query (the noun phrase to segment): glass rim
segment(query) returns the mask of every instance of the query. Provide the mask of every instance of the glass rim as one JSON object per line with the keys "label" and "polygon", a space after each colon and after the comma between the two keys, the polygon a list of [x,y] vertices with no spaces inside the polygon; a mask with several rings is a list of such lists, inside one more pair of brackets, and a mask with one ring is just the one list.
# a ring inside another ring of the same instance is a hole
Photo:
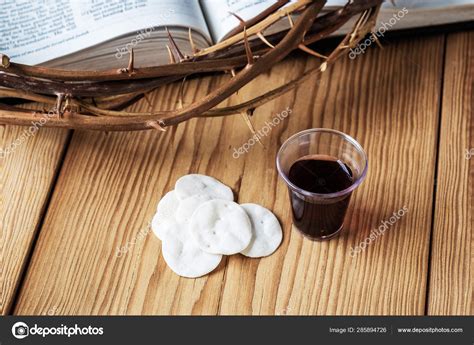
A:
{"label": "glass rim", "polygon": [[[328,128],[312,128],[298,132],[291,136],[283,143],[278,151],[276,159],[277,171],[282,178],[290,188],[303,195],[310,197],[315,197],[324,199],[335,198],[347,194],[357,188],[365,178],[368,170],[368,158],[366,153],[358,141],[349,135],[337,130]],[[316,132],[327,133],[339,136],[354,146],[362,155],[365,161],[365,165],[359,177],[348,187],[340,191],[332,193],[315,193],[302,189],[291,182],[286,173],[283,172],[280,161],[281,154],[286,147],[296,139],[305,135],[312,133],[318,133]]]}

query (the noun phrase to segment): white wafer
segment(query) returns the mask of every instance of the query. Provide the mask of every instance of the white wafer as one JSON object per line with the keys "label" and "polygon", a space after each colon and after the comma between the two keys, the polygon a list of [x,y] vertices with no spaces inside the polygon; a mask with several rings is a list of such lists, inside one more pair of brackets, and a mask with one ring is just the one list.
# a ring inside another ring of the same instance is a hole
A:
{"label": "white wafer", "polygon": [[189,232],[188,223],[182,223],[174,222],[166,232],[163,237],[162,246],[162,252],[164,260],[172,271],[181,276],[189,278],[196,278],[207,274],[214,270],[219,264],[223,256],[207,253],[200,249],[194,241]]}
{"label": "white wafer", "polygon": [[194,195],[207,195],[214,199],[223,199],[233,201],[233,192],[229,187],[217,180],[209,176],[197,174],[184,175],[176,181],[175,187],[176,195],[179,200],[183,200]]}
{"label": "white wafer", "polygon": [[252,239],[248,247],[241,251],[243,255],[254,258],[267,256],[273,253],[279,246],[282,240],[282,230],[279,222],[275,215],[269,210],[259,205],[249,203],[240,205],[247,213],[252,224],[252,230],[253,234]]}
{"label": "white wafer", "polygon": [[249,244],[252,237],[251,223],[244,209],[234,202],[220,199],[206,201],[194,211],[189,225],[190,231],[198,246],[203,250],[209,253],[230,255],[238,253],[245,249]]}
{"label": "white wafer", "polygon": [[201,204],[212,199],[212,197],[208,195],[194,195],[185,199],[180,202],[175,215],[176,219],[181,222],[189,222],[194,212]]}
{"label": "white wafer", "polygon": [[176,221],[175,219],[170,218],[164,219],[160,219],[156,213],[151,224],[152,230],[154,234],[158,239],[162,240],[167,232],[170,230]]}
{"label": "white wafer", "polygon": [[175,191],[170,191],[162,198],[158,204],[157,208],[157,212],[153,218],[152,223],[152,229],[155,235],[161,240],[163,229],[161,229],[164,222],[172,220],[174,222],[176,211],[179,205],[179,201],[176,197]]}

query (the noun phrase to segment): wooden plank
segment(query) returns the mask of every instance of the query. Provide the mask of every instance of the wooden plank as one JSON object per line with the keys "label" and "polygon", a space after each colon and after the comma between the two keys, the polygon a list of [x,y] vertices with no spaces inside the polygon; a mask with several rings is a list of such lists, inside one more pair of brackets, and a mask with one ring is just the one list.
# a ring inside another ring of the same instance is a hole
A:
{"label": "wooden plank", "polygon": [[[40,314],[53,310],[59,314],[391,314],[422,314],[425,306],[438,106],[443,49],[442,36],[395,43],[382,50],[374,49],[352,62],[348,59],[339,63],[326,74],[320,83],[315,80],[257,110],[253,120],[256,130],[289,106],[293,110],[291,115],[277,126],[263,139],[266,149],[256,144],[241,158],[233,158],[233,150],[249,140],[250,132],[240,117],[194,120],[164,133],[117,133],[111,134],[76,132],[67,155],[15,312],[19,314]],[[274,210],[284,226],[284,243],[274,255],[263,259],[252,259],[236,256],[226,258],[215,272],[206,277],[193,280],[178,277],[167,268],[160,254],[160,242],[151,235],[141,236],[154,213],[157,201],[171,188],[178,177],[189,172],[205,173],[219,178],[233,188],[240,202],[256,202]],[[276,174],[274,159],[278,148],[287,137],[302,129],[323,126],[343,130],[361,141],[370,156],[370,173],[362,188],[355,193],[348,216],[347,231],[336,240],[322,243],[306,241],[292,229],[286,188]],[[232,101],[260,93],[265,88],[292,78],[317,62],[307,57],[284,62],[241,91]],[[371,231],[406,204],[410,211],[379,239],[354,259],[349,256],[350,248],[365,239]],[[200,97],[224,78],[190,82],[187,93],[189,98]],[[159,91],[153,97],[161,105],[173,106],[177,98],[178,86],[172,86]],[[132,243],[125,254],[116,257],[116,248]]]}
{"label": "wooden plank", "polygon": [[473,295],[473,287],[474,267],[473,263],[474,195],[474,35],[474,31],[449,35],[447,39],[442,106],[442,116],[440,136],[435,220],[433,232],[429,294],[428,313],[432,315],[470,315],[474,314]]}
{"label": "wooden plank", "polygon": [[[217,158],[228,154],[229,147],[223,144],[225,135],[231,135],[229,124],[224,134],[222,119],[194,121],[163,133],[155,131],[130,133],[118,133],[76,132],[72,140],[54,196],[44,224],[45,235],[39,238],[38,243],[17,313],[114,314],[130,313],[134,314],[149,313],[160,310],[164,313],[216,313],[219,297],[224,265],[213,275],[195,281],[179,278],[167,268],[161,257],[160,244],[152,235],[141,237],[140,233],[148,234],[148,224],[156,209],[156,204],[165,192],[172,188],[177,177],[189,171],[199,171],[219,176]],[[159,91],[153,98],[161,101],[159,106],[176,106],[179,84]],[[195,98],[205,94],[216,80],[191,81],[189,96]],[[227,170],[220,178],[236,189],[241,169]],[[45,295],[43,300],[32,299],[26,295],[37,295],[43,287]],[[133,243],[127,253],[117,255],[117,249]],[[236,119],[226,119],[231,123],[241,123]],[[180,296],[185,296],[193,302],[181,300]],[[141,103],[138,107],[147,108],[146,103]],[[234,160],[236,164],[242,165],[243,161]],[[44,274],[43,278],[38,277],[38,273]],[[245,136],[242,126],[239,130]],[[49,278],[55,284],[49,285]]]}
{"label": "wooden plank", "polygon": [[1,190],[0,207],[0,314],[6,314],[10,311],[23,270],[29,254],[30,248],[35,237],[41,217],[44,213],[44,208],[54,181],[68,134],[67,130],[48,129],[35,127],[0,126],[1,149],[0,154],[0,186]]}
{"label": "wooden plank", "polygon": [[[428,261],[428,241],[430,229],[431,203],[436,135],[436,123],[442,63],[442,37],[425,40],[413,40],[396,44],[360,57],[353,63],[347,61],[331,71],[330,80],[325,80],[318,88],[310,83],[297,94],[294,105],[296,114],[314,114],[305,121],[292,121],[281,135],[285,138],[302,129],[314,127],[336,128],[357,138],[368,151],[370,171],[367,179],[353,197],[346,233],[337,240],[321,243],[307,241],[294,231],[287,234],[285,242],[278,255],[258,263],[248,260],[248,267],[243,267],[235,258],[229,261],[220,312],[224,314],[246,313],[265,314],[297,314],[301,315],[322,314],[423,314]],[[370,236],[370,232],[406,205],[409,212],[369,248],[355,258],[349,256],[350,249]],[[285,229],[291,225],[284,184],[278,182],[265,204],[279,211],[280,218],[285,220]],[[259,189],[252,190],[253,176],[244,177],[241,190],[246,191],[244,201],[253,200],[261,193]],[[258,177],[273,169],[273,163],[262,154],[252,159],[256,162],[267,161],[265,167],[253,167],[259,170]],[[423,89],[418,88],[419,83],[431,86]]]}

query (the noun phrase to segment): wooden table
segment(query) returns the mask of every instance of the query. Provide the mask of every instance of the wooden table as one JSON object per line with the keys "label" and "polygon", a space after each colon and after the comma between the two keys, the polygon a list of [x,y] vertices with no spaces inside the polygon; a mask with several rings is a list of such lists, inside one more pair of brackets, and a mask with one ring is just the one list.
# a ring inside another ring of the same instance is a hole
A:
{"label": "wooden table", "polygon": [[[236,160],[231,153],[249,139],[251,134],[240,116],[193,120],[163,133],[156,132],[112,133],[42,129],[1,160],[0,312],[4,314],[265,314],[375,314],[380,315],[473,314],[473,292],[474,158],[468,159],[467,150],[474,147],[474,35],[473,31],[385,41],[385,49],[372,48],[354,60],[343,59],[325,73],[321,80],[312,79],[294,91],[258,109],[252,120],[257,130],[288,106],[294,112],[262,140],[266,148],[256,145]],[[148,226],[160,198],[172,188],[177,178],[191,172],[214,176],[232,187],[241,202],[255,202],[274,210],[284,228],[284,240],[277,252],[268,258],[254,259],[237,256],[225,258],[217,270],[201,279],[180,278],[168,269],[161,256],[161,244],[149,231]],[[313,127],[328,127],[344,131],[357,139],[368,152],[370,163],[368,178],[353,196],[344,233],[336,239],[322,243],[309,241],[292,229],[287,192],[275,169],[275,154],[284,140],[298,131]],[[316,64],[313,57],[299,56],[285,61],[246,87],[229,101],[234,103],[290,79]],[[409,211],[357,256],[351,257],[350,250],[368,237],[372,230],[405,206]],[[186,100],[198,99],[229,76],[190,81],[186,86]],[[179,84],[156,91],[151,98],[156,107],[176,107]],[[8,145],[21,135],[26,128],[0,126],[1,147]],[[123,255],[116,255],[119,247],[129,248]],[[150,107],[146,102],[140,102],[134,109]]]}

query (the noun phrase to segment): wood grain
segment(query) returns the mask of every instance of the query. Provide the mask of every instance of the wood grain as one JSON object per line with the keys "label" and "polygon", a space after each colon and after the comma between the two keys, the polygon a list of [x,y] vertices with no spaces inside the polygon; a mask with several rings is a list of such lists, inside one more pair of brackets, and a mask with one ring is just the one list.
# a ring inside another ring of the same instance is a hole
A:
{"label": "wood grain", "polygon": [[60,163],[60,159],[68,136],[68,131],[35,127],[0,126],[1,149],[0,158],[0,186],[1,190],[0,207],[0,314],[6,314],[10,312],[17,288],[42,216]]}
{"label": "wood grain", "polygon": [[473,235],[474,223],[474,154],[474,131],[474,32],[449,35],[447,39],[443,94],[442,115],[440,134],[435,220],[432,244],[431,269],[429,293],[428,313],[434,315],[474,315],[473,295],[474,261],[474,239]]}
{"label": "wood grain", "polygon": [[[234,150],[249,140],[251,134],[240,117],[193,120],[167,132],[125,133],[112,134],[76,132],[70,146],[15,310],[16,314],[40,314],[53,310],[58,314],[417,314],[423,314],[425,306],[437,129],[443,54],[443,36],[390,43],[384,50],[371,49],[354,61],[346,59],[327,72],[321,81],[311,80],[293,92],[257,110],[252,120],[257,130],[289,106],[293,113],[273,129],[268,137],[263,138],[264,148],[256,143],[248,153],[236,159],[232,157]],[[168,269],[161,256],[160,243],[152,234],[140,236],[153,216],[157,201],[171,188],[178,177],[189,172],[198,172],[214,176],[231,186],[241,202],[255,202],[274,210],[284,228],[284,242],[276,253],[265,259],[252,259],[236,256],[226,258],[214,273],[199,279],[180,278]],[[370,162],[368,178],[354,195],[348,217],[346,232],[336,240],[321,243],[308,241],[292,230],[286,188],[276,173],[274,160],[278,148],[286,138],[298,131],[312,127],[333,127],[354,136],[368,151]],[[292,78],[316,63],[312,58],[299,57],[281,64],[240,91],[231,102],[261,93],[264,88]],[[349,256],[351,247],[364,240],[370,232],[404,206],[410,211],[356,258]],[[226,77],[189,82],[186,94],[189,100],[201,97]],[[155,104],[174,106],[177,99],[178,86],[163,88],[152,97]],[[131,242],[127,253],[117,256],[117,247],[127,246]]]}

